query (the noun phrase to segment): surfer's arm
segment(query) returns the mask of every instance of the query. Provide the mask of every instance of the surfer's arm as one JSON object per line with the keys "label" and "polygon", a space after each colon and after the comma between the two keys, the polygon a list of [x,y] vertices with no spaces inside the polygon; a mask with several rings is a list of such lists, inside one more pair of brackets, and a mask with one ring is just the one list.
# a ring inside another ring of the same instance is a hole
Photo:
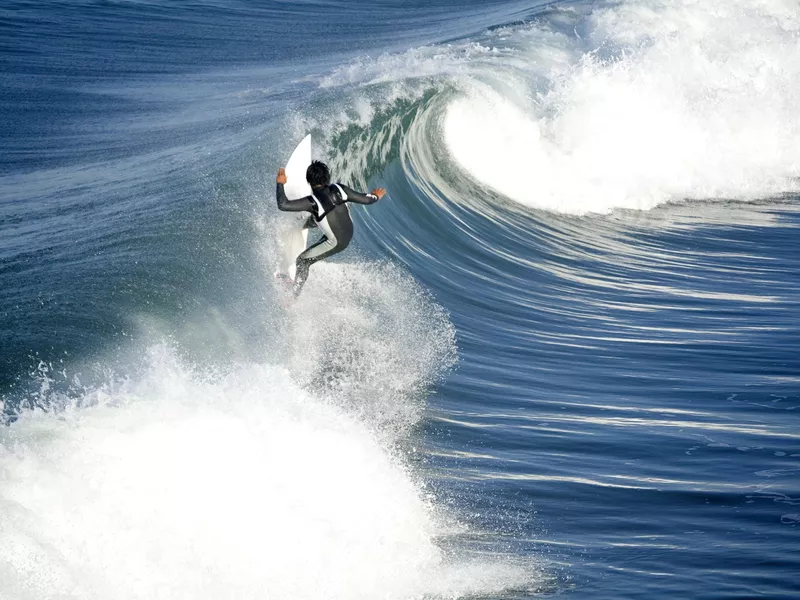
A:
{"label": "surfer's arm", "polygon": [[346,201],[356,202],[362,204],[372,204],[381,198],[385,192],[382,188],[378,188],[370,193],[366,194],[358,192],[342,184],[338,184],[346,194]]}
{"label": "surfer's arm", "polygon": [[277,205],[280,211],[300,212],[304,211],[313,212],[314,204],[310,196],[294,200],[289,200],[285,193],[284,185],[287,181],[286,173],[284,168],[279,168],[276,180],[276,195]]}
{"label": "surfer's arm", "polygon": [[278,209],[282,211],[299,212],[304,211],[313,212],[314,207],[313,202],[309,196],[295,200],[289,200],[286,195],[284,189],[284,184],[279,182],[276,186],[276,196]]}

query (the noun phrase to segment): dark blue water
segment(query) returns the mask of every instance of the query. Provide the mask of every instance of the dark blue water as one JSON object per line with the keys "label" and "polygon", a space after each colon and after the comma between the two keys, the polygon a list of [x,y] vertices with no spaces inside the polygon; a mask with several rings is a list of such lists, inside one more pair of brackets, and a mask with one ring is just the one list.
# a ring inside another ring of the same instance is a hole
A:
{"label": "dark blue water", "polygon": [[[360,2],[132,1],[16,2],[0,7],[0,400],[0,598],[389,598],[796,598],[800,512],[800,251],[795,239],[800,227],[800,90],[800,11],[794,2],[534,2]],[[339,179],[357,188],[386,187],[390,193],[379,204],[353,209],[357,235],[347,252],[314,267],[301,300],[285,309],[272,280],[282,219],[274,205],[274,174],[306,132]]]}

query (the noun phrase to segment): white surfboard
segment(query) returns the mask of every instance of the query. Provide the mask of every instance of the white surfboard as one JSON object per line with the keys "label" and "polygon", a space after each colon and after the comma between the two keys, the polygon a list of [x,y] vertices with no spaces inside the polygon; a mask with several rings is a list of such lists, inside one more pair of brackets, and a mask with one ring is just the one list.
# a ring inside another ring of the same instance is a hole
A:
{"label": "white surfboard", "polygon": [[[311,214],[307,212],[291,213],[282,213],[281,218],[283,222],[278,235],[281,253],[279,260],[276,276],[287,276],[294,280],[296,273],[296,259],[305,249],[307,244],[308,230],[302,227]],[[288,200],[294,200],[307,196],[311,194],[311,188],[306,179],[306,171],[311,162],[311,136],[309,133],[298,145],[293,152],[285,168],[287,179],[284,189]]]}

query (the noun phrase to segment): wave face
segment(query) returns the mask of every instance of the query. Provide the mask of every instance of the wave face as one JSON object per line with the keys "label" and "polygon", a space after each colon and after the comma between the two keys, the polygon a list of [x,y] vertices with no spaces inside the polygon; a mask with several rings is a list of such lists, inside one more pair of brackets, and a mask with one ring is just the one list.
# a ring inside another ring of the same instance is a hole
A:
{"label": "wave face", "polygon": [[[590,598],[794,597],[798,515],[798,407],[800,271],[798,233],[800,10],[794,0],[569,2],[467,1],[253,3],[228,0],[58,3],[15,0],[0,12],[3,150],[0,161],[0,591],[2,600],[178,598],[402,599],[523,598],[576,594]],[[356,236],[347,252],[315,266],[299,301],[288,305],[273,280],[281,217],[274,208],[274,173],[307,132],[337,178],[357,188],[387,187],[390,195],[371,207],[352,207]]]}

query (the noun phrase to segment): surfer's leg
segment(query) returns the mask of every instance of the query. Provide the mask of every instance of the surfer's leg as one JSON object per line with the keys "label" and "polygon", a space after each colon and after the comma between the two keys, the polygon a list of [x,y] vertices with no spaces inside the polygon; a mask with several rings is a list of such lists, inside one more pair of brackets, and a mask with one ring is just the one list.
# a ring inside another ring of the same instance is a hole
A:
{"label": "surfer's leg", "polygon": [[337,239],[333,234],[331,237],[324,236],[315,244],[310,247],[297,258],[294,292],[296,296],[299,294],[308,276],[310,267],[313,264],[335,254],[344,249],[344,247],[338,248]]}
{"label": "surfer's leg", "polygon": [[295,290],[295,296],[299,294],[308,276],[310,266],[318,261],[323,260],[340,252],[348,246],[352,237],[353,229],[349,214],[346,209],[338,208],[318,222],[318,227],[326,235],[315,244],[310,247],[299,256],[296,263]]}
{"label": "surfer's leg", "polygon": [[[294,287],[295,295],[298,295],[308,276],[310,266],[316,262],[328,256],[336,253],[335,247],[335,243],[332,244],[328,238],[324,237],[297,258],[296,263],[296,270]],[[306,252],[311,251],[315,251],[321,248],[328,248],[328,250],[311,257],[306,256]]]}

